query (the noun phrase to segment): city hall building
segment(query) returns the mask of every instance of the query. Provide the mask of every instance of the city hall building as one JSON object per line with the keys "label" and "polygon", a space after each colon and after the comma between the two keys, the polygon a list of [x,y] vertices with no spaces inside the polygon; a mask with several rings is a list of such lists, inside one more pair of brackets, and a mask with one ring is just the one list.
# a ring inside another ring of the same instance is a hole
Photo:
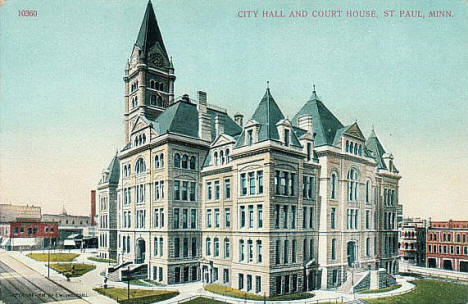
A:
{"label": "city hall building", "polygon": [[258,101],[256,111],[246,119],[239,113],[232,118],[220,107],[210,104],[206,92],[199,91],[195,98],[185,95],[176,99],[174,94],[175,70],[164,44],[151,3],[148,3],[141,27],[125,70],[124,121],[125,146],[112,158],[97,187],[98,204],[99,256],[117,259],[117,264],[108,269],[110,279],[120,279],[136,274],[167,284],[197,281],[226,285],[244,291],[268,296],[305,290],[335,288],[350,280],[350,273],[384,268],[390,273],[397,273],[398,243],[396,220],[399,174],[393,162],[393,156],[386,152],[374,132],[366,139],[356,122],[346,126],[321,102],[314,89],[309,100],[297,101],[304,105],[292,119],[287,119],[277,104],[269,87]]}

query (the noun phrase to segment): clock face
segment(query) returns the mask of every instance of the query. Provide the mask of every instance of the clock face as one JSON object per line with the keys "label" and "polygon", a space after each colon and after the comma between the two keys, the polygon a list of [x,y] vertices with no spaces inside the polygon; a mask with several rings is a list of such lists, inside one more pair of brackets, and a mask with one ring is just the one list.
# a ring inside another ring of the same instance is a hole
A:
{"label": "clock face", "polygon": [[157,53],[152,56],[152,62],[158,67],[162,67],[164,62],[163,56],[161,54]]}

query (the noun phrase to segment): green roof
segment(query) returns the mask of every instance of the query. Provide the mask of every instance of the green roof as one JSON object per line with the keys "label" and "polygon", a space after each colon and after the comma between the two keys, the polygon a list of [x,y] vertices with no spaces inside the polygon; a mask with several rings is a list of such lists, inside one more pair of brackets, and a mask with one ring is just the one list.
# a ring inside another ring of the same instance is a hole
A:
{"label": "green roof", "polygon": [[372,156],[376,161],[377,163],[377,167],[380,169],[387,169],[387,167],[383,159],[383,156],[386,152],[383,147],[376,135],[373,129],[369,137],[366,142],[366,147],[369,151]]}
{"label": "green roof", "polygon": [[167,57],[167,53],[164,45],[162,37],[156,18],[151,1],[149,1],[147,5],[145,13],[139,32],[135,45],[139,47],[143,52],[146,55],[149,49],[156,45],[160,47],[166,57]]}
{"label": "green roof", "polygon": [[106,180],[101,180],[99,184],[109,183],[113,184],[117,184],[119,182],[120,172],[120,166],[119,161],[116,154],[111,161],[108,167],[107,168],[108,173],[107,178]]}
{"label": "green roof", "polygon": [[[198,133],[199,126],[198,115],[198,109],[196,104],[184,101],[181,100],[171,105],[152,122],[153,127],[157,132],[159,134],[163,134],[168,132],[175,133],[192,137],[199,138]],[[241,128],[225,113],[209,109],[207,110],[211,117],[211,140],[214,140],[216,136],[215,123],[215,115],[224,116],[224,133],[233,136],[241,133]]]}
{"label": "green roof", "polygon": [[342,124],[333,114],[318,98],[314,89],[312,96],[293,118],[292,123],[296,126],[298,126],[298,118],[303,115],[311,115],[313,120],[313,127],[315,134],[315,146],[328,145],[333,145],[335,135],[338,131],[344,127]]}
{"label": "green roof", "polygon": [[[266,91],[250,120],[254,120],[260,125],[258,137],[258,142],[269,140],[280,140],[276,124],[285,118],[283,114],[272,96],[269,87]],[[297,146],[301,146],[299,141],[296,136],[296,134],[292,131],[292,136],[291,145]],[[243,145],[244,141],[244,131],[239,138],[236,145],[238,147]]]}

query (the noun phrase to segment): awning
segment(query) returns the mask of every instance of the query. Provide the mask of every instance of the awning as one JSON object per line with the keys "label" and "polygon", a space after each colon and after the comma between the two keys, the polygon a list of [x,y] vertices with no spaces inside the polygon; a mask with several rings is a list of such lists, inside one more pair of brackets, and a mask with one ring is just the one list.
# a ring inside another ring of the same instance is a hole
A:
{"label": "awning", "polygon": [[65,239],[64,242],[64,246],[76,246],[75,240],[73,239]]}
{"label": "awning", "polygon": [[[19,246],[34,246],[38,245],[38,244],[35,238],[11,238],[10,241],[10,246],[14,247]],[[36,239],[39,240],[43,240],[41,239]]]}
{"label": "awning", "polygon": [[73,234],[69,235],[66,239],[67,240],[73,240],[78,236],[80,235],[78,234]]}
{"label": "awning", "polygon": [[4,238],[0,246],[5,247],[5,246],[9,246],[10,242],[10,239],[9,238],[5,238],[5,240]]}

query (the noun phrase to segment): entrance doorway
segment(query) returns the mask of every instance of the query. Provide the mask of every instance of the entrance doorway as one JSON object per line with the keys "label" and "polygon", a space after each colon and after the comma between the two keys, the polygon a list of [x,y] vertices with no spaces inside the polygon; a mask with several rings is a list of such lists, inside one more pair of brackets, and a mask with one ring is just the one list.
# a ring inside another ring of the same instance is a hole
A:
{"label": "entrance doorway", "polygon": [[348,266],[353,267],[354,263],[355,263],[356,251],[356,245],[355,241],[349,241],[347,244],[347,250]]}
{"label": "entrance doorway", "polygon": [[143,263],[145,259],[145,255],[146,247],[144,239],[139,239],[137,240],[136,253],[135,264],[139,264]]}
{"label": "entrance doorway", "polygon": [[452,261],[450,260],[444,260],[443,263],[443,269],[448,270],[453,270],[452,265]]}
{"label": "entrance doorway", "polygon": [[436,265],[436,259],[434,258],[429,258],[428,261],[428,267],[430,268],[434,268],[438,267]]}

